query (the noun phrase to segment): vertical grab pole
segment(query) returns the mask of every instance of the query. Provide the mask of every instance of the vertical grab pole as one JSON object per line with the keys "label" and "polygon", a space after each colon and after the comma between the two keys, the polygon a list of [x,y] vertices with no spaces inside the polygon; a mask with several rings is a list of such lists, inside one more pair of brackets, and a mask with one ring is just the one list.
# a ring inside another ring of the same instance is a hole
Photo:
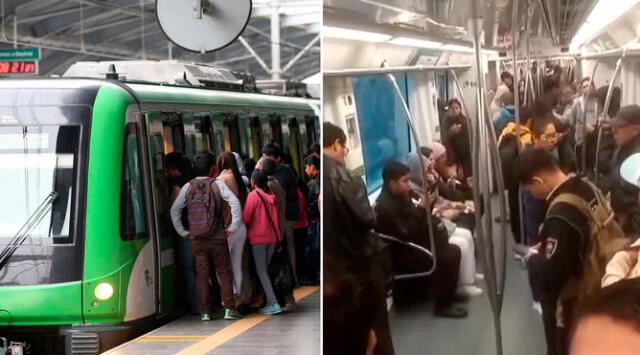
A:
{"label": "vertical grab pole", "polygon": [[582,138],[581,163],[581,170],[583,175],[586,175],[587,171],[586,162],[586,146],[587,124],[587,103],[589,94],[594,81],[594,77],[597,71],[600,61],[596,59],[596,62],[589,80],[587,91],[584,93],[582,105],[582,117],[580,118],[582,122],[582,130],[581,134]]}
{"label": "vertical grab pole", "polygon": [[[481,27],[482,19],[478,17],[477,3],[473,2],[474,18],[469,20],[473,35],[477,81],[476,99],[477,103],[477,113],[474,125],[474,146],[473,173],[474,184],[473,188],[474,202],[476,206],[476,220],[478,227],[479,239],[485,264],[488,270],[486,282],[489,289],[488,293],[494,317],[494,327],[496,339],[496,354],[503,355],[499,297],[497,287],[495,257],[493,244],[490,191],[488,177],[480,172],[480,168],[484,168],[488,163],[489,158],[480,140],[486,140],[486,127],[484,127],[485,107],[483,92],[484,82],[483,78],[481,52]],[[484,204],[484,215],[480,215],[480,208]],[[480,196],[480,191],[483,187],[484,193]]]}
{"label": "vertical grab pole", "polygon": [[[387,76],[395,90],[399,100],[401,101],[405,114],[405,119],[410,128],[417,148],[421,147],[420,143],[413,121],[409,108],[402,95],[402,93],[393,74],[388,72]],[[425,203],[425,208],[427,215],[427,224],[431,246],[431,251],[433,260],[432,267],[425,273],[423,275],[427,276],[432,274],[435,270],[436,266],[436,253],[437,253],[435,245],[434,231],[432,223],[431,210],[429,202]],[[421,176],[421,180],[425,194],[424,198],[428,198],[426,195],[427,188],[426,188],[424,172],[426,170],[420,153],[418,152],[419,161],[422,173]]]}
{"label": "vertical grab pole", "polygon": [[608,119],[608,111],[612,97],[613,90],[615,82],[620,74],[623,60],[625,54],[623,51],[623,56],[617,60],[616,67],[612,78],[609,85],[605,102],[602,115],[598,118],[597,125],[597,130],[596,157],[594,167],[594,178],[597,182],[598,179],[599,167],[599,160],[598,153],[600,149],[602,134],[602,125],[604,122],[605,115]]}

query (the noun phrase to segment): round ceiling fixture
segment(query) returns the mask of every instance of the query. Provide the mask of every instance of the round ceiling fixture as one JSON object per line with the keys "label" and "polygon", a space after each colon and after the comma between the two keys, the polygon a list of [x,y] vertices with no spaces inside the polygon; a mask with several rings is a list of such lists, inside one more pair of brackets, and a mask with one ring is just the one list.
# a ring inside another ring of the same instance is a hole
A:
{"label": "round ceiling fixture", "polygon": [[161,28],[165,34],[174,44],[188,51],[204,53],[215,51],[225,47],[234,42],[245,29],[251,16],[252,0],[156,0],[156,14]]}

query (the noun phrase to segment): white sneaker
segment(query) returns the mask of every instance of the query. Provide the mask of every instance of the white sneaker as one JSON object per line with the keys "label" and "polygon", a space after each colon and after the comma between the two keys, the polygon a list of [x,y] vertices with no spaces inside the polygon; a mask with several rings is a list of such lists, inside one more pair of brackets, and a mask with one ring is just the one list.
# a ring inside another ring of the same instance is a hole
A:
{"label": "white sneaker", "polygon": [[542,312],[541,303],[539,302],[533,302],[532,308],[541,316],[542,316]]}
{"label": "white sneaker", "polygon": [[484,274],[480,273],[476,273],[475,276],[475,280],[478,281],[483,281],[485,279]]}
{"label": "white sneaker", "polygon": [[472,285],[464,285],[466,286],[461,286],[458,288],[458,292],[469,297],[476,297],[481,296],[484,292],[482,288]]}

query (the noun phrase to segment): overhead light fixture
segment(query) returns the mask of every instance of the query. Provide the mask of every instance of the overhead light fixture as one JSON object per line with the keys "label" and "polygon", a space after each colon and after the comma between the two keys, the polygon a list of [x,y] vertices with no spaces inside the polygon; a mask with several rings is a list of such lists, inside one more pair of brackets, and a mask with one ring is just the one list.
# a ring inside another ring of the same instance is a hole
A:
{"label": "overhead light fixture", "polygon": [[576,50],[587,41],[591,39],[611,23],[627,12],[632,7],[640,3],[640,0],[615,0],[615,6],[612,6],[612,1],[598,0],[598,2],[593,8],[587,19],[574,36],[570,45],[571,52],[572,51]]}
{"label": "overhead light fixture", "polygon": [[443,50],[459,52],[470,53],[474,53],[474,49],[473,48],[460,45],[448,44],[447,44],[443,46],[442,47]]}
{"label": "overhead light fixture", "polygon": [[398,45],[410,46],[423,48],[436,49],[442,49],[442,43],[434,41],[417,39],[416,38],[402,37],[391,39],[390,43]]}
{"label": "overhead light fixture", "polygon": [[329,26],[323,26],[322,31],[322,35],[326,37],[346,39],[362,41],[369,42],[385,42],[392,38],[392,36],[385,34],[355,30],[346,28],[333,27]]}

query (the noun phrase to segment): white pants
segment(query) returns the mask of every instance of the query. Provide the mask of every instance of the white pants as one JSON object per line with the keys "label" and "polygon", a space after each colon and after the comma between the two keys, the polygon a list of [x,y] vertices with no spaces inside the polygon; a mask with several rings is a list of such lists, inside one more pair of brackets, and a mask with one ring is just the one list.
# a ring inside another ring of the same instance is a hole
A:
{"label": "white pants", "polygon": [[469,230],[457,227],[449,238],[449,243],[453,244],[459,247],[461,254],[460,271],[458,284],[459,286],[466,285],[471,285],[475,283],[476,266],[474,242],[472,234]]}
{"label": "white pants", "polygon": [[235,295],[242,295],[243,270],[242,267],[243,257],[243,253],[245,249],[245,245],[247,238],[247,232],[245,224],[241,221],[236,231],[228,237],[228,244],[231,261],[233,277],[234,291]]}

